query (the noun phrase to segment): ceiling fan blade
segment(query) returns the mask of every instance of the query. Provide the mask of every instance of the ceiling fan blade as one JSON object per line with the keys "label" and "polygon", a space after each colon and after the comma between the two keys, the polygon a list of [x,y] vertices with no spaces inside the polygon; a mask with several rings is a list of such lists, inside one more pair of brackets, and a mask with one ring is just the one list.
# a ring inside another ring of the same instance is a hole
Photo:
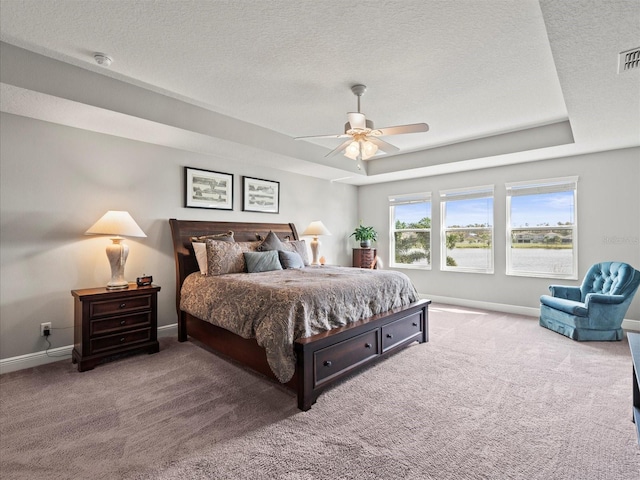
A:
{"label": "ceiling fan blade", "polygon": [[310,139],[331,138],[342,138],[351,137],[351,135],[346,134],[342,133],[344,134],[321,135],[306,136],[298,137],[294,137],[294,140],[304,140]]}
{"label": "ceiling fan blade", "polygon": [[388,154],[393,153],[400,151],[401,150],[397,147],[374,136],[367,136],[366,139],[376,145],[381,150]]}
{"label": "ceiling fan blade", "polygon": [[357,112],[350,112],[346,115],[348,116],[348,121],[350,125],[351,129],[358,129],[362,130],[366,129],[366,119],[364,114]]}
{"label": "ceiling fan blade", "polygon": [[325,158],[328,157],[333,156],[339,153],[343,150],[350,144],[353,142],[353,138],[349,135],[350,138],[341,144],[333,150],[326,155],[325,154]]}
{"label": "ceiling fan blade", "polygon": [[416,133],[427,132],[429,128],[428,124],[424,123],[418,123],[416,124],[403,125],[397,126],[387,127],[379,129],[373,130],[370,135],[380,136],[401,134]]}

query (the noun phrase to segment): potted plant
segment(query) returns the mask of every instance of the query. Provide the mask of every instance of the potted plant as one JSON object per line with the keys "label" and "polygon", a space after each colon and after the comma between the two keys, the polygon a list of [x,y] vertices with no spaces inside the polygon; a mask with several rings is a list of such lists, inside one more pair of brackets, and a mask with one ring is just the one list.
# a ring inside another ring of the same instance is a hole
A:
{"label": "potted plant", "polygon": [[360,241],[360,246],[363,248],[371,248],[371,242],[377,240],[377,233],[372,226],[365,226],[360,224],[354,231],[350,236],[355,236],[355,240]]}

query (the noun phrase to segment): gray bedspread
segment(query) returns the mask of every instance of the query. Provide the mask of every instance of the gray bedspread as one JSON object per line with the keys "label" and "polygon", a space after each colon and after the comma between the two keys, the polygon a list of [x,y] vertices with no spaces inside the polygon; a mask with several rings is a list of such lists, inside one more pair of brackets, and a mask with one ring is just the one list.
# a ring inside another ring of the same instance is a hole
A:
{"label": "gray bedspread", "polygon": [[290,380],[294,374],[296,361],[293,346],[296,339],[307,337],[417,301],[419,296],[407,276],[401,272],[325,266],[254,273],[245,273],[216,276],[204,276],[199,273],[190,274],[185,280],[181,292],[181,309],[196,317],[231,331],[245,338],[254,338],[266,351],[268,363],[278,379],[284,383]]}

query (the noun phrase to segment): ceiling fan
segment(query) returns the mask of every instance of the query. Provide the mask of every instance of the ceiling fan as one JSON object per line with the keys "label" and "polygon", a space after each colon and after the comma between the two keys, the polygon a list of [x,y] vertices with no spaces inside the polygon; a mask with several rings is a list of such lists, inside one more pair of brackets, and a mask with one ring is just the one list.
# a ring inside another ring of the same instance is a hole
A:
{"label": "ceiling fan", "polygon": [[348,139],[326,155],[325,157],[333,156],[343,151],[345,156],[358,162],[358,168],[360,168],[359,160],[368,160],[381,151],[385,153],[393,153],[399,151],[399,148],[379,138],[379,137],[400,134],[428,132],[429,126],[425,123],[421,123],[388,127],[375,129],[372,121],[366,119],[365,115],[360,112],[360,97],[365,93],[367,86],[359,84],[351,87],[353,94],[357,96],[357,112],[347,113],[348,121],[345,125],[345,130],[344,134],[297,137],[296,140],[302,139],[325,138],[346,138]]}

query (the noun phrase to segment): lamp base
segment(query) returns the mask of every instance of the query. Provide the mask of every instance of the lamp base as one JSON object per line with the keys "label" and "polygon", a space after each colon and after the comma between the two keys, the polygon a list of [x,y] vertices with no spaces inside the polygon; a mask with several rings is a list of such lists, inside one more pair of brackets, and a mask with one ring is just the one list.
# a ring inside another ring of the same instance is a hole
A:
{"label": "lamp base", "polygon": [[107,246],[106,251],[110,263],[112,275],[110,280],[106,287],[109,290],[128,289],[128,283],[124,277],[124,269],[129,251],[129,247],[123,243],[121,237],[116,237],[111,239],[113,243]]}
{"label": "lamp base", "polygon": [[310,245],[312,253],[312,260],[311,265],[319,265],[319,248],[321,243],[319,241],[317,236],[316,235],[310,243]]}

